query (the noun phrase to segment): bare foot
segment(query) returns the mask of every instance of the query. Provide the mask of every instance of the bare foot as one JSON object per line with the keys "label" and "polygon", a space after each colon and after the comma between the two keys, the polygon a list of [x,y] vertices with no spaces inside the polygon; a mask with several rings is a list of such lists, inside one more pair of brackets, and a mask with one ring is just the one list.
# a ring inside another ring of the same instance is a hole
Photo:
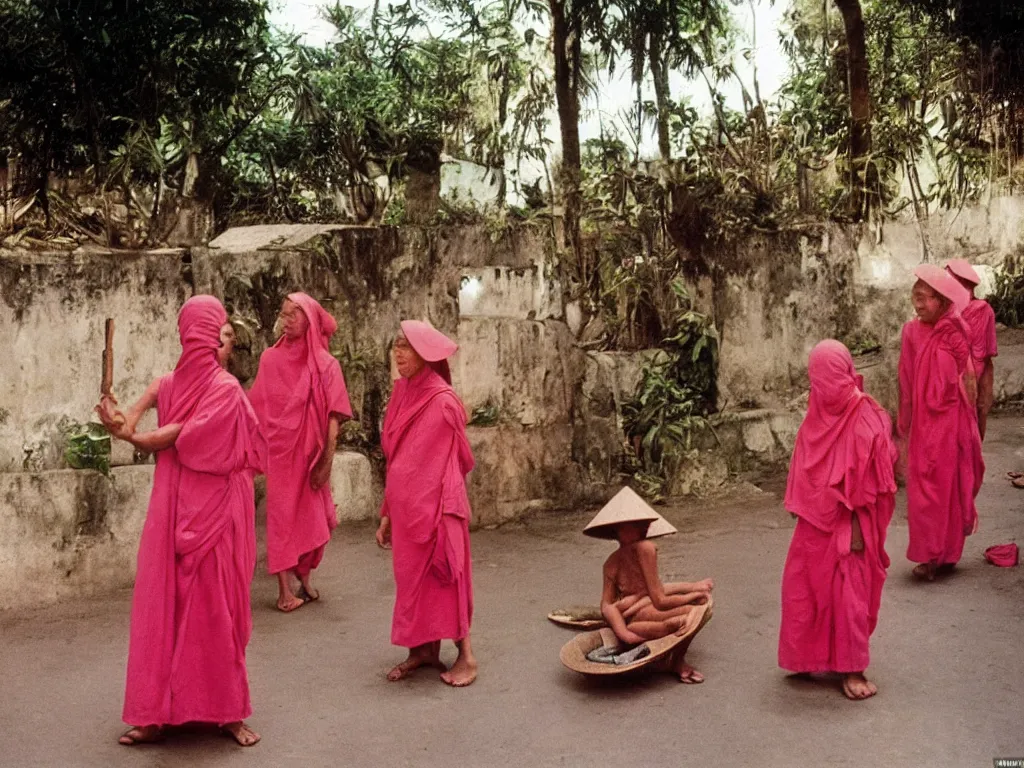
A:
{"label": "bare foot", "polygon": [[877,687],[872,683],[861,673],[853,673],[844,675],[843,682],[843,692],[850,700],[861,700],[869,698],[877,694]]}
{"label": "bare foot", "polygon": [[931,563],[921,563],[914,568],[912,572],[915,577],[929,581],[930,582],[935,580],[935,565]]}
{"label": "bare foot", "polygon": [[688,684],[699,684],[704,682],[704,676],[698,671],[690,665],[683,663],[678,667],[677,672],[680,682]]}
{"label": "bare foot", "polygon": [[238,721],[221,726],[221,731],[227,735],[233,737],[238,744],[243,747],[248,747],[257,744],[260,740],[260,735],[254,731],[242,721]]}
{"label": "bare foot", "polygon": [[289,613],[294,611],[306,604],[307,600],[292,594],[291,596],[284,596],[280,597],[276,605],[277,609],[285,613]]}
{"label": "bare foot", "polygon": [[148,725],[150,726],[133,727],[120,736],[119,743],[123,745],[130,746],[147,743],[154,743],[163,739],[163,727],[156,725]]}
{"label": "bare foot", "polygon": [[409,657],[403,662],[395,666],[387,675],[387,680],[394,682],[410,676],[412,672],[423,666],[427,666],[446,671],[448,670],[439,658],[440,642],[435,642],[419,648],[410,649]]}
{"label": "bare foot", "polygon": [[312,587],[310,577],[308,576],[304,579],[300,578],[301,588],[300,586],[299,596],[310,601],[317,601],[320,597],[319,591]]}
{"label": "bare foot", "polygon": [[461,654],[460,655],[450,670],[443,672],[440,676],[445,683],[453,687],[465,687],[470,685],[476,680],[478,672],[478,665],[474,657]]}

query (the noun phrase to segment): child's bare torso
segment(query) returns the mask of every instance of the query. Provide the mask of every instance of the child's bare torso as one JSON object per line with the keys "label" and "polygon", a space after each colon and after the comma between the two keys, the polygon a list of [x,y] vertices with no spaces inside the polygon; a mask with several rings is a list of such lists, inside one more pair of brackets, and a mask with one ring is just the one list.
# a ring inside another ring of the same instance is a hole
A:
{"label": "child's bare torso", "polygon": [[613,572],[617,600],[630,597],[637,598],[648,596],[648,589],[644,578],[635,544],[619,547],[608,559],[608,563]]}

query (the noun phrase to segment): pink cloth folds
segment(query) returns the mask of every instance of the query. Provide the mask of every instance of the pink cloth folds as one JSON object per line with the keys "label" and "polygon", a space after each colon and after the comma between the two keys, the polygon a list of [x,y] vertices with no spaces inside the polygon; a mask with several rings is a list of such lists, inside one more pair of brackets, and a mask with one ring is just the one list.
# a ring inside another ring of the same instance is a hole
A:
{"label": "pink cloth folds", "polygon": [[441,639],[461,640],[469,634],[473,611],[473,598],[469,531],[470,507],[464,479],[475,464],[465,431],[467,415],[456,393],[435,369],[426,367],[413,377],[396,381],[382,430],[382,447],[387,463],[385,497],[381,515],[390,517],[396,592],[391,638],[393,644],[410,648]]}
{"label": "pink cloth folds", "polygon": [[978,521],[975,500],[985,473],[975,411],[963,386],[962,378],[971,356],[965,325],[953,306],[933,326],[929,326],[916,319],[905,324],[902,333],[899,373],[900,400],[898,430],[906,455],[909,543],[907,554],[909,560],[920,563],[955,564],[961,557],[966,536],[975,531]]}
{"label": "pink cloth folds", "polygon": [[[778,663],[782,668],[797,672],[862,672],[869,664],[869,637],[875,628],[889,559],[883,547],[894,506],[895,484],[893,466],[896,456],[888,414],[862,390],[862,379],[856,372],[849,351],[838,341],[828,340],[819,343],[810,354],[808,369],[811,385],[808,411],[798,433],[788,478],[784,507],[799,517],[784,567]],[[863,551],[851,551],[852,521],[856,515],[864,543]]]}
{"label": "pink cloth folds", "polygon": [[980,377],[985,361],[998,355],[998,351],[994,311],[987,301],[979,299],[972,299],[961,314],[968,328],[970,343],[971,357],[974,363],[976,372]]}
{"label": "pink cloth folds", "polygon": [[200,295],[185,303],[178,318],[183,351],[175,371],[160,380],[157,408],[160,425],[183,424],[174,446],[158,454],[153,488],[140,543],[133,600],[123,720],[132,725],[172,725],[195,721],[221,724],[244,719],[251,714],[245,652],[251,632],[250,587],[256,563],[252,475],[261,471],[265,449],[255,416],[237,380],[219,366],[216,356],[220,328],[228,319],[218,300]]}
{"label": "pink cloth folds", "polygon": [[329,338],[337,329],[336,322],[315,300],[303,293],[292,293],[287,297],[305,313],[308,324],[306,337],[293,341],[284,336],[261,356],[258,373],[248,394],[268,441],[267,492],[267,535],[268,569],[271,574],[294,569],[304,575],[321,563],[324,548],[337,524],[335,508],[329,483],[315,491],[310,484],[310,473],[325,450],[334,450],[334,446],[326,446],[330,414],[350,419],[352,412],[340,364],[329,352]]}
{"label": "pink cloth folds", "polygon": [[1019,554],[1018,546],[1014,543],[1007,543],[1009,544],[994,545],[986,549],[984,553],[985,559],[992,564],[1001,567],[1013,567],[1018,564]]}

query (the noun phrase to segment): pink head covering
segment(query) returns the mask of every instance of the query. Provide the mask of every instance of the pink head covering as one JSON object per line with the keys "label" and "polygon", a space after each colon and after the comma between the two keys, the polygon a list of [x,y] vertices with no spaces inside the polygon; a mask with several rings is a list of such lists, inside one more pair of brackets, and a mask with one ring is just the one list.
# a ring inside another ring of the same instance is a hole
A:
{"label": "pink head covering", "polygon": [[988,562],[1001,567],[1013,567],[1018,564],[1019,554],[1018,546],[1014,543],[1007,543],[1009,544],[995,545],[990,547],[985,550],[984,555]]}
{"label": "pink head covering", "polygon": [[220,345],[220,329],[227,321],[227,314],[219,300],[210,295],[198,295],[186,301],[179,313],[178,326],[182,352],[173,374],[173,388],[170,394],[170,407],[160,420],[162,424],[183,422],[191,414],[210,383],[221,369],[216,355]]}
{"label": "pink head covering", "polygon": [[976,285],[980,284],[981,278],[969,262],[962,259],[955,259],[948,261],[945,268],[953,275]]}
{"label": "pink head covering", "polygon": [[337,330],[337,323],[331,315],[312,297],[302,292],[288,294],[287,298],[294,303],[302,310],[308,321],[308,326],[306,339],[310,350],[322,349],[329,352],[329,340]]}
{"label": "pink head covering", "polygon": [[952,302],[958,312],[962,312],[970,302],[970,293],[948,272],[933,264],[923,264],[914,270],[914,275],[942,296]]}
{"label": "pink head covering", "polygon": [[800,516],[821,530],[831,533],[838,521],[838,504],[850,509],[873,504],[877,495],[895,491],[892,467],[893,459],[889,434],[891,426],[883,409],[862,391],[863,378],[856,372],[849,350],[837,340],[825,340],[816,345],[809,355],[808,370],[811,386],[807,414],[798,432],[791,463],[785,498],[786,509]]}
{"label": "pink head covering", "polygon": [[419,356],[449,384],[451,384],[450,370],[447,361],[458,349],[458,345],[427,322],[412,320],[401,321],[401,330],[406,339]]}

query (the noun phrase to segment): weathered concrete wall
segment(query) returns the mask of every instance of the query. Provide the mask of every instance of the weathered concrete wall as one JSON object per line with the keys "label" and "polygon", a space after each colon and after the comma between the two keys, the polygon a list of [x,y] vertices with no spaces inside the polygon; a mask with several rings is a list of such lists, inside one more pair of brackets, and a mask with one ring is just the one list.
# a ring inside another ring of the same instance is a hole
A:
{"label": "weathered concrete wall", "polygon": [[[0,473],[0,583],[10,587],[0,591],[0,610],[43,604],[67,597],[94,595],[133,584],[137,550],[150,495],[154,465],[114,467],[108,478],[95,471],[63,470]],[[339,521],[368,520],[378,512],[381,494],[379,483],[368,459],[360,454],[338,452],[331,481]]]}
{"label": "weathered concrete wall", "polygon": [[335,339],[364,436],[375,437],[390,386],[387,352],[403,318],[426,319],[459,341],[460,349],[452,361],[453,383],[470,412],[491,413],[490,424],[472,430],[479,463],[469,482],[476,523],[493,524],[539,506],[551,507],[573,503],[579,492],[578,482],[547,482],[545,473],[573,473],[570,432],[574,394],[582,373],[582,356],[562,318],[561,290],[553,275],[547,244],[540,232],[516,231],[494,241],[482,226],[440,232],[410,227],[399,229],[344,226],[302,227],[254,227],[231,230],[204,249],[192,250],[196,290],[223,296],[232,314],[246,319],[255,330],[244,354],[249,363],[239,374],[243,379],[254,374],[259,354],[273,341],[273,325],[280,303],[289,292],[302,289],[315,295],[340,324]]}
{"label": "weathered concrete wall", "polygon": [[[114,377],[116,391],[124,400],[139,396],[154,376],[172,369],[179,352],[175,319],[180,305],[192,292],[183,272],[185,251],[163,251],[78,254],[0,251],[0,471],[26,470],[39,471],[63,467],[61,430],[70,422],[88,422],[99,396],[105,317],[117,318]],[[131,452],[117,456],[117,463],[131,463]]]}
{"label": "weathered concrete wall", "polygon": [[722,336],[719,382],[722,408],[782,408],[806,382],[806,357],[813,345],[823,338],[837,337],[851,346],[881,346],[881,351],[861,361],[879,387],[877,394],[887,407],[895,407],[895,375],[900,328],[913,315],[909,300],[913,270],[926,259],[938,263],[956,256],[984,266],[997,266],[1024,245],[1024,198],[998,196],[987,205],[934,216],[925,223],[889,222],[874,228],[821,224],[800,231],[755,237],[728,257],[727,275],[713,288],[714,315]]}

